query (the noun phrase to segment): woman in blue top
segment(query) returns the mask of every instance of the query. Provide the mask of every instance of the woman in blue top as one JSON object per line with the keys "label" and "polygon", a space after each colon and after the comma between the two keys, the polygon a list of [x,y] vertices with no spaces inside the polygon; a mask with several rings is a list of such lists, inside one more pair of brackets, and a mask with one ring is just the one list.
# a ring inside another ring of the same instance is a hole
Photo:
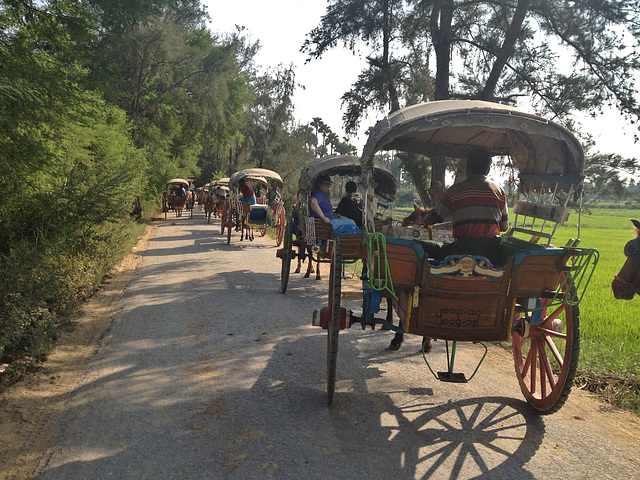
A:
{"label": "woman in blue top", "polygon": [[333,214],[333,208],[328,196],[328,192],[332,182],[329,175],[323,175],[318,178],[318,188],[313,191],[311,195],[310,204],[311,209],[310,216],[321,219],[325,223],[330,223],[334,230],[341,226],[351,226],[355,227],[355,222],[352,220],[345,217],[343,218],[338,214]]}

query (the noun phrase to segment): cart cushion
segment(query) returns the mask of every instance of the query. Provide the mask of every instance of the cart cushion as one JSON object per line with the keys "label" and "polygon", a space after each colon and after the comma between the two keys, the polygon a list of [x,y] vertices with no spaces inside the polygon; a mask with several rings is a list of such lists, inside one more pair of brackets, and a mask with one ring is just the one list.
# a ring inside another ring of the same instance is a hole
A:
{"label": "cart cushion", "polygon": [[249,217],[249,223],[255,223],[262,224],[266,223],[268,205],[251,205]]}
{"label": "cart cushion", "polygon": [[409,240],[393,237],[385,237],[387,244],[402,245],[412,247],[415,251],[419,259],[423,260],[424,256],[424,251],[422,247],[421,247],[419,243],[413,240]]}

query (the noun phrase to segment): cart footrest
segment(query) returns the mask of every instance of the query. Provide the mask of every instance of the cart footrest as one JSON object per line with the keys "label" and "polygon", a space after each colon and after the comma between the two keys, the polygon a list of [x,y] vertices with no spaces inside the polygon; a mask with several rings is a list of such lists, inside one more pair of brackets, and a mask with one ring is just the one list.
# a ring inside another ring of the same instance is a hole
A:
{"label": "cart footrest", "polygon": [[468,381],[464,373],[444,372],[437,372],[438,379],[443,382],[458,383],[467,383]]}

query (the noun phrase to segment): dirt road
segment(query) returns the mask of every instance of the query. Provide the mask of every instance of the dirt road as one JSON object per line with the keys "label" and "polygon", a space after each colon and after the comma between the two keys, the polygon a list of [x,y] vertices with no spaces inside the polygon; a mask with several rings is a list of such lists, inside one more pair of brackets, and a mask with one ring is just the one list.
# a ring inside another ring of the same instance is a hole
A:
{"label": "dirt road", "polygon": [[[0,478],[9,479],[292,479],[424,479],[429,478],[608,479],[633,478],[640,473],[640,423],[636,417],[607,405],[581,391],[573,391],[566,405],[555,415],[541,417],[532,412],[520,393],[509,350],[493,345],[477,376],[468,384],[440,383],[433,378],[419,353],[420,338],[408,338],[398,352],[386,350],[391,333],[353,328],[339,334],[338,377],[334,406],[326,404],[326,332],[311,325],[311,312],[326,302],[327,283],[292,275],[286,295],[279,294],[280,268],[273,242],[266,238],[240,243],[237,233],[229,246],[220,234],[218,220],[208,225],[200,215],[159,222],[74,320],[74,326],[41,369],[0,396]],[[459,346],[457,361],[460,370],[472,370],[481,353],[477,345]],[[435,342],[430,358],[442,370],[445,342]],[[347,308],[359,309],[356,281],[345,298]]]}

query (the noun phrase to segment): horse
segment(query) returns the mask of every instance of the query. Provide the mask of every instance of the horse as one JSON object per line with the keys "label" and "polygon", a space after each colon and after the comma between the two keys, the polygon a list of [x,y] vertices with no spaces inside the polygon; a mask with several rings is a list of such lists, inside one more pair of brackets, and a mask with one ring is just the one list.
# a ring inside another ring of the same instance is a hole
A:
{"label": "horse", "polygon": [[420,207],[414,200],[414,211],[402,220],[401,223],[404,226],[423,226],[423,223],[427,215],[433,208],[425,207],[426,208]]}
{"label": "horse", "polygon": [[254,240],[253,226],[248,222],[251,210],[251,205],[247,202],[242,202],[242,201],[238,203],[241,207],[241,211],[240,214],[241,218],[240,225],[239,229],[241,233],[240,237],[241,241],[246,239],[252,241]]}
{"label": "horse", "polygon": [[[424,208],[421,207],[414,201],[414,211],[412,212],[400,222],[403,226],[423,226],[423,223],[426,216],[432,209],[428,207]],[[392,339],[388,348],[391,350],[399,350],[404,340],[404,333],[396,332],[393,339]],[[393,317],[392,300],[387,298],[387,316],[386,320],[390,323],[393,323],[392,315]],[[422,345],[425,352],[430,352],[432,347],[431,344],[431,339],[428,337],[423,337]]]}
{"label": "horse", "polygon": [[623,266],[612,282],[612,289],[616,299],[632,300],[636,293],[640,294],[640,221],[635,219],[631,219],[636,234],[636,238],[629,241],[624,248],[624,253],[627,258]]}
{"label": "horse", "polygon": [[312,273],[316,272],[316,280],[321,280],[320,263],[318,259],[316,261],[316,265],[315,270],[313,264],[314,261],[312,253],[313,253],[312,246],[299,245],[299,252],[297,256],[298,260],[296,269],[293,273],[300,273],[302,263],[308,260],[308,266],[304,278],[309,278]]}

